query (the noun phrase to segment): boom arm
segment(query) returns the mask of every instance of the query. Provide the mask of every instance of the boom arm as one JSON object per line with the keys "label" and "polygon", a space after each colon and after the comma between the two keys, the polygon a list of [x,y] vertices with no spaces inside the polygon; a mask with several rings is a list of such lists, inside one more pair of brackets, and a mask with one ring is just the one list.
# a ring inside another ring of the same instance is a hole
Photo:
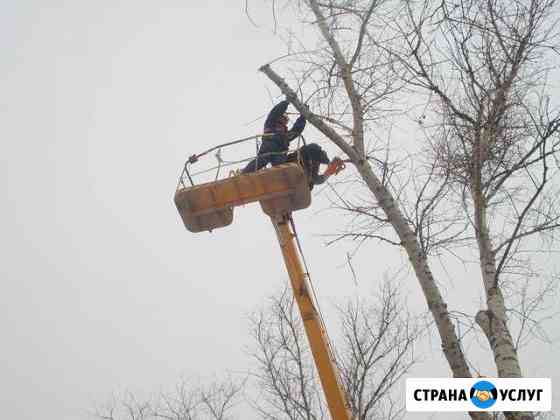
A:
{"label": "boom arm", "polygon": [[349,410],[345,392],[341,385],[331,348],[320,318],[311,298],[307,280],[294,244],[294,234],[289,227],[287,215],[278,219],[272,218],[291,283],[294,296],[297,302],[316,366],[332,419],[337,420],[351,420],[352,416]]}

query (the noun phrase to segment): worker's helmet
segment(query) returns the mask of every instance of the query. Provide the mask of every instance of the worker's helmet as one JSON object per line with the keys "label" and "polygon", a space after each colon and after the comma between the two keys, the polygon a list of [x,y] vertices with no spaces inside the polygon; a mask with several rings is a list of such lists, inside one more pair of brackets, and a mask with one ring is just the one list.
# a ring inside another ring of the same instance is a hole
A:
{"label": "worker's helmet", "polygon": [[327,153],[323,150],[321,150],[320,155],[319,162],[323,164],[328,164],[330,163],[330,159],[328,157]]}
{"label": "worker's helmet", "polygon": [[314,143],[310,143],[302,147],[302,151],[305,157],[306,158],[312,161],[323,164],[329,164],[330,160],[327,154],[318,144]]}

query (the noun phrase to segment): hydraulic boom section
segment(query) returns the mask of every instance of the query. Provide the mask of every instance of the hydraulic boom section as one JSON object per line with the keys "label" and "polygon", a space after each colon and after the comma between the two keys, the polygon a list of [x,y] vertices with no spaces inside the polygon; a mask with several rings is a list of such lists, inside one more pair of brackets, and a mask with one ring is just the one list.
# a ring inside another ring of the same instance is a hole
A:
{"label": "hydraulic boom section", "polygon": [[208,231],[229,225],[233,220],[233,212],[235,207],[257,201],[260,202],[263,212],[269,216],[273,222],[300,313],[332,419],[337,420],[348,420],[352,419],[344,389],[341,384],[331,348],[321,317],[311,296],[307,278],[294,244],[295,233],[290,228],[291,212],[310,206],[311,198],[308,179],[301,166],[296,163],[287,163],[252,173],[237,175],[224,179],[188,187],[184,185],[177,187],[174,200],[186,228],[192,232]]}
{"label": "hydraulic boom section", "polygon": [[290,215],[285,215],[279,218],[271,218],[274,225],[287,270],[289,275],[294,296],[297,302],[300,313],[316,366],[332,419],[337,420],[348,420],[352,418],[344,389],[341,384],[329,341],[321,319],[313,301],[307,279],[294,243],[295,236],[288,223]]}

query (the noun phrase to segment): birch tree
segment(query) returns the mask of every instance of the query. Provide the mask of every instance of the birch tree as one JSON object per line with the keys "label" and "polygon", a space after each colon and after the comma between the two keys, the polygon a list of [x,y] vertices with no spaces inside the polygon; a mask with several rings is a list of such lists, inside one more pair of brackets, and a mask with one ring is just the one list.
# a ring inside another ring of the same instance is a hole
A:
{"label": "birch tree", "polygon": [[[307,120],[340,149],[354,166],[365,185],[376,201],[379,211],[371,216],[394,231],[395,238],[392,242],[401,247],[407,255],[422,290],[440,336],[443,352],[454,377],[471,377],[472,375],[460,345],[456,330],[448,311],[446,302],[434,278],[427,254],[422,248],[419,239],[382,174],[377,171],[375,151],[370,149],[366,136],[373,129],[372,125],[389,105],[393,93],[402,88],[394,67],[400,65],[386,47],[397,34],[386,30],[386,21],[395,20],[394,3],[378,1],[368,2],[335,2],[323,3],[313,0],[298,3],[303,19],[313,21],[321,37],[320,48],[309,48],[300,53],[306,57],[298,60],[305,66],[291,87],[270,65],[263,65],[260,70],[273,82]],[[298,92],[306,82],[310,85],[308,97],[298,96]],[[313,98],[312,109],[304,105]],[[486,417],[473,413],[473,419]]]}
{"label": "birch tree", "polygon": [[488,339],[500,377],[523,377],[515,343],[509,327],[504,291],[507,283],[531,276],[530,259],[525,251],[529,242],[532,248],[540,247],[540,241],[533,236],[554,240],[554,232],[560,225],[560,212],[557,183],[560,116],[547,92],[551,62],[546,52],[556,50],[552,17],[556,1],[544,0],[520,1],[462,1],[451,4],[424,2],[419,8],[409,5],[403,33],[407,46],[399,55],[409,72],[408,83],[432,94],[433,121],[428,121],[427,136],[438,176],[447,180],[465,210],[464,216],[471,227],[478,252],[483,289],[486,297],[486,308],[476,313],[476,321]]}
{"label": "birch tree", "polygon": [[[516,1],[399,2],[383,1],[328,1],[306,0],[292,3],[301,22],[314,26],[319,34],[318,46],[292,41],[283,63],[266,64],[260,69],[307,119],[317,129],[346,155],[372,197],[368,206],[348,205],[342,196],[343,207],[370,221],[368,232],[351,232],[348,236],[376,239],[401,248],[408,257],[438,331],[444,355],[454,377],[472,377],[471,372],[446,302],[433,275],[432,258],[442,248],[459,246],[477,250],[486,307],[476,314],[476,322],[488,341],[500,377],[521,377],[523,373],[508,318],[505,287],[525,281],[536,272],[528,265],[527,250],[541,239],[552,243],[559,221],[554,180],[558,167],[558,119],[553,100],[546,93],[550,53],[555,54],[559,47],[553,31],[555,0]],[[408,202],[391,181],[392,167],[386,152],[373,137],[374,129],[392,112],[399,97],[423,95],[427,98],[424,111],[416,120],[426,133],[425,156],[428,163],[422,181],[411,174],[404,178],[415,187],[416,197]],[[505,413],[508,418],[533,418],[529,413]],[[470,413],[472,418],[488,418],[486,413]],[[283,74],[275,69],[283,65]]]}

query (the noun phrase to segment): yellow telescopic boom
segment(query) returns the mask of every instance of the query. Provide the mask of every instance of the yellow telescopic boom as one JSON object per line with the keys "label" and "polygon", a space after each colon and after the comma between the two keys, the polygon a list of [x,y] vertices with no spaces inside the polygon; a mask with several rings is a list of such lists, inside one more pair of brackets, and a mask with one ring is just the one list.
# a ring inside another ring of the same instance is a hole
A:
{"label": "yellow telescopic boom", "polygon": [[345,392],[341,384],[331,348],[321,319],[311,296],[307,279],[294,244],[295,232],[291,231],[289,223],[292,212],[310,206],[311,197],[307,178],[301,166],[296,163],[288,163],[252,173],[239,175],[216,181],[198,185],[178,187],[174,199],[185,226],[191,232],[209,231],[229,225],[233,220],[234,207],[252,202],[259,201],[265,214],[270,216],[275,228],[301,316],[332,419],[337,420],[348,420],[352,418]]}
{"label": "yellow telescopic boom", "polygon": [[306,333],[327,402],[332,420],[351,420],[351,415],[344,390],[340,382],[337,369],[327,336],[317,310],[313,302],[306,276],[294,243],[295,234],[290,229],[288,215],[278,218],[271,218],[275,228],[291,283],[293,293],[298,305]]}

